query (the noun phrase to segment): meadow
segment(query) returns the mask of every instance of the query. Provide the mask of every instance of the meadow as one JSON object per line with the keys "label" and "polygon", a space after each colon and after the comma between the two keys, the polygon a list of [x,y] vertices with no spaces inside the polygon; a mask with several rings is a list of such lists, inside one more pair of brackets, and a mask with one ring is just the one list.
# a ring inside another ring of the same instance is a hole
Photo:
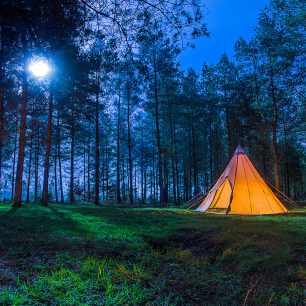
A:
{"label": "meadow", "polygon": [[52,205],[45,207],[38,205],[28,205],[17,210],[12,210],[10,205],[0,204],[0,305],[303,305],[305,280],[305,232],[306,208],[295,209],[286,215],[270,216],[228,216],[203,214],[183,209],[97,207],[92,205]]}

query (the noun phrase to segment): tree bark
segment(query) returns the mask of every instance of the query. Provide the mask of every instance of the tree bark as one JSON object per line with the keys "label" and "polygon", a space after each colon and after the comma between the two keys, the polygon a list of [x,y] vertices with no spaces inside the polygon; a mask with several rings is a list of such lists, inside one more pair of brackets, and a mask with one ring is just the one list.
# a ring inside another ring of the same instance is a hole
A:
{"label": "tree bark", "polygon": [[122,184],[123,182],[122,187],[122,193],[123,203],[127,202],[126,201],[126,176],[125,167],[126,169],[125,164],[125,159],[123,156],[122,161]]}
{"label": "tree bark", "polygon": [[55,200],[57,205],[59,203],[58,192],[58,184],[57,167],[57,151],[58,153],[57,146],[57,142],[56,140],[55,146],[54,163],[54,184]]}
{"label": "tree bark", "polygon": [[187,201],[188,201],[189,190],[189,186],[187,172],[186,167],[187,167],[185,163],[184,168],[183,174],[184,178],[184,200]]}
{"label": "tree bark", "polygon": [[166,149],[163,155],[163,166],[164,174],[163,172],[164,184],[165,202],[166,203],[168,203],[169,191],[169,178],[168,165],[167,152]]}
{"label": "tree bark", "polygon": [[44,206],[48,206],[49,184],[50,163],[51,144],[52,138],[52,126],[53,106],[53,87],[51,83],[50,88],[49,108],[48,117],[47,135],[46,144],[45,160],[44,167],[44,172],[43,187],[41,203]]}
{"label": "tree bark", "polygon": [[143,203],[146,203],[147,195],[147,164],[145,165],[144,174],[144,182],[143,197]]}
{"label": "tree bark", "polygon": [[27,185],[27,190],[26,203],[29,203],[30,201],[30,191],[31,175],[32,158],[33,136],[33,130],[32,130],[30,138],[30,147],[29,164],[28,170]]}
{"label": "tree bark", "polygon": [[39,156],[39,144],[38,135],[36,131],[35,138],[35,152],[34,157],[35,155],[34,170],[34,177],[35,175],[34,182],[34,202],[36,203],[38,199],[38,180]]}
{"label": "tree bark", "polygon": [[110,199],[109,194],[110,196],[109,181],[109,156],[108,141],[106,140],[105,157],[105,163],[106,161],[105,166],[106,166],[105,168],[105,172],[106,188],[106,200],[108,200]]}
{"label": "tree bark", "polygon": [[181,199],[180,182],[180,176],[178,168],[178,152],[176,136],[175,131],[173,134],[174,140],[173,138],[174,144],[175,162],[176,181],[176,189],[177,203],[180,204]]}
{"label": "tree bark", "polygon": [[59,167],[59,174],[60,192],[60,203],[63,204],[64,202],[63,182],[62,173],[62,165],[61,152],[61,148],[60,129],[60,105],[58,101],[57,116],[57,155]]}
{"label": "tree bark", "polygon": [[96,95],[95,116],[95,193],[94,204],[99,206],[100,190],[99,186],[100,182],[100,140],[99,119],[99,95],[100,87],[99,89],[100,84],[98,72],[97,73],[97,90]]}
{"label": "tree bark", "polygon": [[140,164],[141,172],[141,202],[143,205],[144,201],[144,188],[145,190],[144,181],[144,137],[143,128],[141,131],[141,166]]}
{"label": "tree bark", "polygon": [[192,198],[192,178],[193,180],[192,174],[193,164],[192,159],[193,161],[192,154],[193,150],[192,149],[192,133],[193,132],[189,131],[189,155],[188,159],[189,163],[188,172],[188,189],[189,191],[188,196],[188,200]]}
{"label": "tree bark", "polygon": [[194,190],[194,195],[195,197],[198,193],[198,175],[197,166],[196,149],[195,131],[194,125],[192,122],[192,152],[193,168],[193,172]]}
{"label": "tree bark", "polygon": [[[152,145],[152,157],[151,176],[151,180],[153,184],[150,185],[153,187],[153,195],[151,189],[151,196],[153,203],[156,203],[156,178],[155,155],[155,142],[153,142]],[[153,128],[152,126],[152,130],[153,132]]]}
{"label": "tree bark", "polygon": [[74,203],[75,202],[74,185],[74,166],[75,148],[75,131],[74,114],[72,114],[72,118],[71,133],[71,144],[70,163],[70,203]]}
{"label": "tree bark", "polygon": [[229,107],[226,105],[225,107],[226,119],[227,137],[228,135],[227,140],[228,144],[227,147],[228,159],[230,159],[230,158],[233,153],[233,146],[232,135],[232,131],[231,124]]}
{"label": "tree bark", "polygon": [[172,182],[172,189],[173,201],[175,205],[177,203],[176,188],[177,188],[176,185],[177,184],[176,179],[175,167],[174,148],[174,137],[173,118],[173,114],[171,110],[170,100],[169,95],[169,91],[167,88],[167,94],[168,110],[168,114],[170,129],[170,144],[171,158],[171,162]]}
{"label": "tree bark", "polygon": [[116,178],[116,185],[117,203],[120,204],[121,204],[121,198],[120,183],[121,185],[120,178],[120,129],[121,111],[121,89],[119,85],[119,96],[117,110],[117,117],[118,115],[117,122],[117,151]]}
{"label": "tree bark", "polygon": [[86,200],[86,143],[84,143],[83,152],[83,199],[85,203]]}
{"label": "tree bark", "polygon": [[273,156],[274,176],[275,183],[275,187],[280,190],[280,183],[279,164],[278,147],[277,140],[278,116],[278,108],[275,90],[274,77],[272,65],[271,60],[270,61],[270,77],[271,95],[273,108],[273,112],[272,133],[272,138]]}
{"label": "tree bark", "polygon": [[286,192],[288,197],[290,197],[290,175],[289,158],[289,151],[287,139],[287,132],[285,124],[284,125],[284,136],[285,148],[286,166]]}
{"label": "tree bark", "polygon": [[165,205],[166,201],[165,195],[165,191],[163,179],[163,171],[162,166],[163,162],[162,157],[162,153],[161,138],[160,134],[159,117],[159,102],[158,95],[157,74],[157,68],[156,57],[156,53],[154,52],[153,58],[154,80],[154,89],[155,111],[155,119],[156,131],[156,135],[158,154],[158,167],[159,175],[158,179],[160,195],[160,204]]}
{"label": "tree bark", "polygon": [[130,113],[130,102],[131,104],[130,97],[130,89],[131,91],[130,85],[130,81],[128,78],[127,83],[127,122],[128,132],[127,130],[128,136],[128,155],[129,175],[129,196],[130,204],[132,204],[134,203],[133,194],[133,169],[132,152],[131,133]]}
{"label": "tree bark", "polygon": [[26,139],[26,122],[27,110],[28,88],[28,84],[26,70],[27,72],[27,44],[25,35],[22,35],[22,42],[24,50],[23,68],[22,85],[21,109],[21,117],[19,133],[19,145],[17,166],[16,173],[15,190],[13,202],[13,208],[15,209],[21,207],[22,201],[23,174],[24,166],[25,153]]}
{"label": "tree bark", "polygon": [[11,196],[12,202],[14,197],[15,179],[15,170],[16,158],[17,142],[17,136],[18,132],[17,127],[15,131],[14,144],[13,160],[12,177],[12,183]]}
{"label": "tree bark", "polygon": [[104,150],[105,151],[103,147],[101,148],[100,149],[102,157],[102,174],[101,172],[102,176],[101,178],[102,184],[102,201],[105,201],[105,154]]}
{"label": "tree bark", "polygon": [[90,145],[88,146],[87,155],[87,198],[88,202],[91,202],[91,192],[90,175]]}
{"label": "tree bark", "polygon": [[134,170],[134,189],[133,187],[134,193],[134,198],[136,201],[137,204],[137,173],[136,169],[137,171],[137,165],[135,161]]}
{"label": "tree bark", "polygon": [[213,146],[212,131],[211,120],[210,118],[209,125],[209,160],[210,178],[210,186],[212,186],[214,178],[213,169]]}

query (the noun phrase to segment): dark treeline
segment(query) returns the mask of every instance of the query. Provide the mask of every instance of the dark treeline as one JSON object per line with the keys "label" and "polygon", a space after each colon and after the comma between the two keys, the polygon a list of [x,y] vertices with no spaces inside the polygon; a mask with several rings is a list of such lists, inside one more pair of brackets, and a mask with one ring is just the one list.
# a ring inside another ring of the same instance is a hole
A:
{"label": "dark treeline", "polygon": [[[260,13],[252,41],[240,38],[235,45],[235,61],[224,54],[216,65],[204,64],[201,74],[192,69],[183,72],[177,60],[181,49],[191,44],[193,38],[208,34],[201,15],[202,6],[193,0],[171,1],[125,1],[125,5],[110,1],[1,1],[0,9],[0,199],[10,199],[17,208],[23,202],[40,202],[46,205],[50,201],[58,203],[82,201],[98,203],[182,203],[198,193],[207,191],[221,173],[239,143],[245,148],[263,177],[294,199],[303,199],[305,195],[305,38],[305,21],[304,0],[274,0]],[[29,62],[36,57],[46,57],[52,66],[51,74],[43,79],[37,79],[28,72]]]}

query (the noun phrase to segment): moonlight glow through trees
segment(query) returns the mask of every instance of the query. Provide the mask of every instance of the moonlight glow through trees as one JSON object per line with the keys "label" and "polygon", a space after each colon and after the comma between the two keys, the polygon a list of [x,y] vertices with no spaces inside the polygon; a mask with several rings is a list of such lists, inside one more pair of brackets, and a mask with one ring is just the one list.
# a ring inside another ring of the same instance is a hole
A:
{"label": "moonlight glow through trees", "polygon": [[41,78],[45,77],[50,73],[51,69],[50,65],[48,64],[47,60],[43,59],[35,59],[31,61],[28,68],[31,73],[35,76],[39,78]]}

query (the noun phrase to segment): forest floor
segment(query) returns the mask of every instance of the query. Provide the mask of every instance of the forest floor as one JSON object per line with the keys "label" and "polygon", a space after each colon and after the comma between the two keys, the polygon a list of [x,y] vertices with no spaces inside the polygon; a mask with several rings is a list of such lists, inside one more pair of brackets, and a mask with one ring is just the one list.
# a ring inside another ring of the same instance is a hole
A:
{"label": "forest floor", "polygon": [[13,212],[10,206],[0,204],[0,305],[194,305],[303,305],[303,286],[305,286],[305,264],[306,208],[295,209],[289,215],[271,216],[231,216],[209,215],[178,209],[151,209],[147,208],[119,209],[96,207],[89,205],[68,206],[51,205],[47,208],[32,204]]}

